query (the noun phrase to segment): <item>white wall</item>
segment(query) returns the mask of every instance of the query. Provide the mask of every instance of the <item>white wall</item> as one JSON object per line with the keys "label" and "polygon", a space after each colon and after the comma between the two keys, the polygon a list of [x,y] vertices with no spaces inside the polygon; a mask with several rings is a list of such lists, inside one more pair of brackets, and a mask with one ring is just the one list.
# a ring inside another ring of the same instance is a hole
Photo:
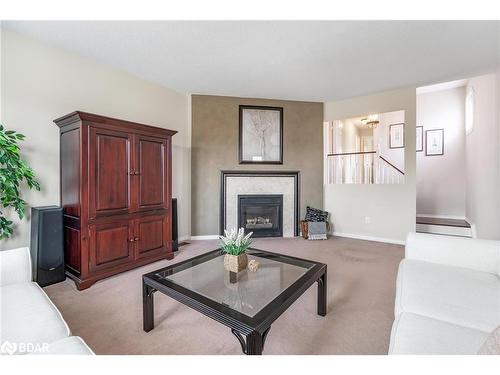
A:
{"label": "white wall", "polygon": [[359,141],[360,133],[358,128],[355,124],[353,119],[344,119],[343,122],[343,127],[340,132],[342,136],[342,152],[346,153],[355,152],[360,152],[360,145]]}
{"label": "white wall", "polygon": [[500,239],[500,161],[499,109],[499,94],[500,86],[496,73],[470,78],[468,85],[473,87],[475,95],[474,127],[471,133],[466,135],[466,216],[475,224],[478,238],[495,239]]}
{"label": "white wall", "polygon": [[[417,214],[456,217],[465,217],[466,193],[466,180],[464,171],[465,161],[465,125],[464,121],[465,99],[465,86],[448,89],[417,94],[417,126],[423,126],[423,137],[424,151],[417,153]],[[444,156],[425,156],[425,130],[444,128]]]}
{"label": "white wall", "polygon": [[[415,86],[341,101],[324,103],[324,121],[330,121],[361,116],[370,113],[380,113],[404,110],[406,123],[405,134],[405,184],[366,185],[362,184],[332,184],[324,186],[324,208],[331,213],[334,228],[334,232],[358,237],[403,242],[408,231],[415,231],[415,221],[416,211],[415,207],[416,193],[415,168],[415,113],[416,97]],[[366,223],[365,217],[370,217],[370,223]]]}
{"label": "white wall", "polygon": [[[190,102],[188,96],[142,80],[126,73],[33,40],[7,30],[2,30],[1,44],[1,121],[7,128],[17,130],[28,136],[22,147],[23,156],[35,170],[42,187],[42,192],[25,192],[24,197],[31,206],[59,204],[59,130],[52,120],[75,110],[80,110],[176,130],[180,133],[173,137],[173,195],[179,199],[179,237],[190,236]],[[24,221],[16,226],[15,236],[11,239],[0,243],[0,250],[29,244],[29,221]]]}
{"label": "white wall", "polygon": [[[405,148],[395,148],[391,149],[389,146],[389,134],[390,125],[401,123],[405,123],[405,112],[401,110],[389,112],[379,114],[379,125],[374,130],[374,139],[376,150],[378,151],[379,155],[383,157],[398,168],[403,171],[405,170],[404,156],[405,152]],[[407,126],[405,124],[405,134],[407,130]]]}

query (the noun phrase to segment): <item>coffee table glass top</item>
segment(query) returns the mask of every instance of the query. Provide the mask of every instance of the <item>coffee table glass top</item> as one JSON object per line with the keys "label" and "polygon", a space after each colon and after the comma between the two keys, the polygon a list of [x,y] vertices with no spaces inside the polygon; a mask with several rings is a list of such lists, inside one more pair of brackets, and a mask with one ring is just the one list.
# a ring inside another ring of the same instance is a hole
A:
{"label": "coffee table glass top", "polygon": [[162,279],[167,280],[245,315],[250,317],[254,316],[283,292],[315,265],[315,263],[299,259],[261,251],[254,249],[247,250],[248,261],[255,260],[259,262],[258,270],[254,272],[244,270],[237,274],[237,281],[231,280],[230,273],[224,269],[223,260],[225,256],[222,252],[181,263],[178,267],[173,266],[157,272],[156,276]]}

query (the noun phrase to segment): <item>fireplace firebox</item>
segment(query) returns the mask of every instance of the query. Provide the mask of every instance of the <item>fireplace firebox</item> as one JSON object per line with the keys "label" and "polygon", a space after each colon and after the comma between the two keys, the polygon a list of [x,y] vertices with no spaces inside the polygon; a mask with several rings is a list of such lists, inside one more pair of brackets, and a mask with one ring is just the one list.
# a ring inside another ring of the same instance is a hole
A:
{"label": "fireplace firebox", "polygon": [[238,195],[238,228],[244,227],[246,233],[253,232],[253,237],[283,237],[283,194],[268,194],[266,195]]}

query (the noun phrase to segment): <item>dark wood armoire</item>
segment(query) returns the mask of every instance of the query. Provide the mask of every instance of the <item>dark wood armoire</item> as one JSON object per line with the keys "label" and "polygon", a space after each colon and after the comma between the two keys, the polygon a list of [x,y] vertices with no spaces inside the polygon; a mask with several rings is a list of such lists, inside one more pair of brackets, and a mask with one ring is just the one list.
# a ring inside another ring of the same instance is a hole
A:
{"label": "dark wood armoire", "polygon": [[75,282],[79,290],[87,288],[100,279],[158,260],[173,258],[171,225],[172,137],[176,131],[141,124],[78,111],[54,120],[60,129],[60,179],[61,203],[64,213],[64,228],[66,272]]}

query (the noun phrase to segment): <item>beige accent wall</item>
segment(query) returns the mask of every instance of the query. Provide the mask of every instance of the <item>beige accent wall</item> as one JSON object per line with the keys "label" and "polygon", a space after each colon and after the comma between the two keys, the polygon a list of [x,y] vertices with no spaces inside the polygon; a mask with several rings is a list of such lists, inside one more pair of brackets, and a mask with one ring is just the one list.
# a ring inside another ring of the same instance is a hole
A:
{"label": "beige accent wall", "polygon": [[349,184],[333,184],[325,185],[324,192],[324,206],[326,210],[332,213],[333,231],[339,234],[362,238],[374,239],[398,242],[404,241],[407,233],[415,230],[416,223],[415,135],[416,101],[416,87],[409,87],[341,101],[324,103],[324,120],[329,121],[362,116],[367,114],[389,112],[404,109],[406,122],[405,131],[405,184],[377,185]]}
{"label": "beige accent wall", "polygon": [[[172,129],[179,132],[173,139],[173,195],[179,199],[179,235],[187,238],[190,234],[190,128],[189,97],[158,85],[147,82],[126,73],[47,45],[7,30],[2,30],[1,41],[1,121],[7,128],[18,130],[28,137],[22,145],[23,156],[31,165],[39,178],[42,188],[40,192],[24,191],[24,197],[30,206],[59,205],[59,128],[51,121],[76,109]],[[12,239],[0,242],[0,250],[29,245],[30,222],[29,218],[21,222],[16,220],[15,235]]]}
{"label": "beige accent wall", "polygon": [[[300,170],[301,189],[301,209],[300,216],[304,217],[306,205],[323,208],[323,103],[272,100],[214,96],[192,95],[192,102],[192,210],[191,215],[193,236],[217,235],[219,231],[220,187],[220,170]],[[238,138],[239,126],[238,111],[239,105],[258,105],[283,107],[284,165],[238,165]]]}

